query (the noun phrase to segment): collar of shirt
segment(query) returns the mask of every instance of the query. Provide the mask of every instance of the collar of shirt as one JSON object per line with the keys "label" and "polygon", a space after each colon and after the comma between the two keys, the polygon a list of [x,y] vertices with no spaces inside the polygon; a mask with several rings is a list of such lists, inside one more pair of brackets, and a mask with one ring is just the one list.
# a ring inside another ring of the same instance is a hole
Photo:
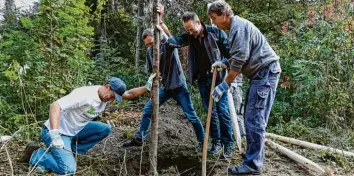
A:
{"label": "collar of shirt", "polygon": [[94,101],[98,103],[102,103],[102,101],[99,97],[99,95],[98,91],[100,87],[101,86],[96,86],[95,90],[96,94],[94,94],[92,98],[93,98]]}

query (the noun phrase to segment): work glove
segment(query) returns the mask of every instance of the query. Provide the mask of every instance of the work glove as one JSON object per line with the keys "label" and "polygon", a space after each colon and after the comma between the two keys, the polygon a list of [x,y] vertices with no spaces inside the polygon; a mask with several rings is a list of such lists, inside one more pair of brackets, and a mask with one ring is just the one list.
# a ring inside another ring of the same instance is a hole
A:
{"label": "work glove", "polygon": [[151,91],[153,80],[156,75],[156,73],[152,73],[154,74],[151,74],[149,78],[144,87],[145,87],[150,91]]}
{"label": "work glove", "polygon": [[51,143],[53,147],[60,149],[64,148],[64,143],[62,139],[58,129],[52,129],[54,130],[50,130],[49,133],[50,136],[52,140],[52,143]]}
{"label": "work glove", "polygon": [[221,61],[217,61],[212,64],[211,72],[215,69],[217,69],[217,71],[222,71],[223,69],[227,69],[229,64],[227,61],[228,60],[223,60]]}
{"label": "work glove", "polygon": [[213,99],[214,97],[215,102],[218,102],[222,96],[223,94],[223,93],[227,92],[227,91],[229,88],[228,84],[224,81],[217,86],[215,88],[212,94]]}

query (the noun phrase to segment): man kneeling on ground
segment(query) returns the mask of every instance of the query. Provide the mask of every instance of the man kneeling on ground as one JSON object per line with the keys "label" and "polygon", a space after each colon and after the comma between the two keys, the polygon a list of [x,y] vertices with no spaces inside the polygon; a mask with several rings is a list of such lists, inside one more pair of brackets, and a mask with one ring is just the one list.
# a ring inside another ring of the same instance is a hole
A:
{"label": "man kneeling on ground", "polygon": [[36,167],[37,172],[54,172],[58,174],[70,174],[75,173],[76,169],[75,153],[80,154],[84,154],[96,144],[100,142],[111,133],[111,127],[106,124],[92,120],[96,118],[99,114],[103,112],[106,106],[107,102],[112,102],[116,100],[120,103],[123,99],[128,100],[134,99],[142,95],[151,90],[152,82],[156,74],[152,74],[149,78],[145,86],[136,88],[126,91],[126,85],[121,79],[114,77],[110,78],[104,86],[86,86],[75,89],[69,94],[61,98],[50,105],[49,118],[44,124],[41,134],[43,142],[49,150],[40,149],[36,143],[30,141],[27,145],[23,156],[22,161],[30,164]]}

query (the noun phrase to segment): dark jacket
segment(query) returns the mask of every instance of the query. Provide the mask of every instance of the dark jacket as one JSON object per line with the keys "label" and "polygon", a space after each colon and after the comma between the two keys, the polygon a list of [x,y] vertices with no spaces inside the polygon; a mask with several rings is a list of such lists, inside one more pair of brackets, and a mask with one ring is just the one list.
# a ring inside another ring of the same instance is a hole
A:
{"label": "dark jacket", "polygon": [[[225,32],[213,26],[206,25],[202,24],[205,30],[204,31],[204,45],[211,64],[212,64],[216,61],[219,61],[225,59],[230,58],[229,51],[230,49],[228,43],[227,37]],[[200,78],[196,72],[195,53],[196,52],[193,47],[188,47],[188,70],[189,74],[188,76],[190,83]],[[173,37],[168,39],[168,44],[171,46],[176,47],[191,46],[191,40],[190,40],[193,36],[185,32],[183,34],[177,37]],[[225,72],[218,72],[218,82],[224,79]]]}
{"label": "dark jacket", "polygon": [[[186,82],[183,70],[180,61],[177,49],[170,47],[166,45],[167,35],[165,39],[164,37],[161,42],[160,51],[160,72],[162,79],[162,83],[163,87],[165,90],[169,90],[177,88],[182,86],[187,83]],[[150,73],[152,73],[153,69],[153,50],[152,48],[148,48],[146,54],[146,71]]]}

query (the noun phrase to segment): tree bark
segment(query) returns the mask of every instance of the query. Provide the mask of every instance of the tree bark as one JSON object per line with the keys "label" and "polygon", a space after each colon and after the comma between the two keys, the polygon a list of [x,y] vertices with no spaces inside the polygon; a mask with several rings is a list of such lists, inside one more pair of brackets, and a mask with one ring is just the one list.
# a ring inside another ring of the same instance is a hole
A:
{"label": "tree bark", "polygon": [[150,171],[151,175],[157,176],[158,175],[157,168],[157,155],[158,133],[158,129],[159,107],[159,79],[160,75],[159,71],[160,51],[160,31],[155,26],[159,24],[160,18],[159,20],[159,15],[156,11],[156,8],[159,3],[159,0],[154,0],[153,3],[153,15],[154,37],[154,42],[153,51],[154,59],[153,68],[153,72],[156,73],[156,77],[154,78],[152,92],[152,103],[153,107],[152,114],[151,140],[149,151]]}
{"label": "tree bark", "polygon": [[139,0],[138,5],[137,27],[136,36],[135,54],[135,68],[138,73],[138,70],[140,58],[141,42],[142,28],[143,24],[142,22],[142,18],[144,15],[144,0]]}

